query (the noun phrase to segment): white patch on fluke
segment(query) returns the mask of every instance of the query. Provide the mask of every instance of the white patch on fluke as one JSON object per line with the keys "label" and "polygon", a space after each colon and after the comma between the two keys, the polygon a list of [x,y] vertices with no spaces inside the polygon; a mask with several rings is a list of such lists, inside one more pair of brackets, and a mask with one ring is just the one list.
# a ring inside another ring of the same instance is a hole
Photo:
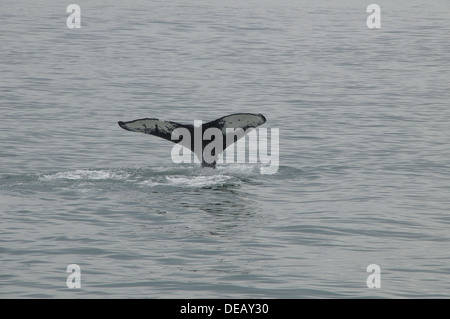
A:
{"label": "white patch on fluke", "polygon": [[151,131],[156,131],[166,132],[170,133],[175,127],[174,125],[167,121],[163,121],[156,119],[140,119],[142,120],[138,120],[130,122],[125,123],[127,129],[131,130],[132,131],[142,132]]}
{"label": "white patch on fluke", "polygon": [[265,121],[262,116],[257,116],[253,114],[237,114],[224,117],[220,124],[220,128],[223,134],[226,135],[226,129],[229,128],[243,128],[243,129],[251,127],[255,128],[264,123]]}

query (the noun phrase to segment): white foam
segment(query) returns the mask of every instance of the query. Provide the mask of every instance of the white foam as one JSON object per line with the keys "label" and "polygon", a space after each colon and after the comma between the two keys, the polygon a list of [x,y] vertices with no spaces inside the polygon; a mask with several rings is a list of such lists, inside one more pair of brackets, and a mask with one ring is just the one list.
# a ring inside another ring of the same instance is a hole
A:
{"label": "white foam", "polygon": [[149,180],[144,180],[146,181],[139,182],[138,184],[143,186],[150,187],[154,187],[159,185],[163,185],[160,183]]}
{"label": "white foam", "polygon": [[169,185],[176,186],[198,187],[219,186],[225,184],[233,178],[232,176],[222,175],[200,175],[196,176],[167,176],[166,178],[169,183]]}
{"label": "white foam", "polygon": [[216,168],[218,171],[226,173],[242,175],[253,175],[258,174],[259,176],[259,170],[260,166],[261,165],[257,164],[237,163],[233,163],[231,164],[227,164],[217,165]]}
{"label": "white foam", "polygon": [[108,170],[74,170],[76,171],[59,172],[54,174],[48,175],[43,175],[40,179],[47,180],[61,179],[78,180],[94,180],[121,179],[125,179],[130,176],[127,173]]}

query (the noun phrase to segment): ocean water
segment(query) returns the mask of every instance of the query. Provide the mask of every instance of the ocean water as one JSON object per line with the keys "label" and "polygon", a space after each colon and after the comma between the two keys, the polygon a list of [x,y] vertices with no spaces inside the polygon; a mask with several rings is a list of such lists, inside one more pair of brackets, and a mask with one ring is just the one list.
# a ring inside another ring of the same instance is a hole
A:
{"label": "ocean water", "polygon": [[[445,298],[450,296],[450,3],[446,1],[377,1],[381,9],[381,29],[368,29],[366,3],[359,1],[142,1],[75,2],[81,7],[81,29],[67,29],[67,3],[46,0],[38,2],[2,0],[0,4],[0,298]],[[236,112],[262,113],[268,119],[264,127],[280,129],[279,171],[274,175],[260,174],[261,163],[226,163],[214,169],[201,169],[197,163],[173,164],[170,155],[172,144],[153,136],[123,131],[116,122],[151,117],[189,123],[198,120],[208,121]],[[81,288],[68,289],[69,264],[79,264]],[[378,264],[381,287],[368,289],[368,265]]]}

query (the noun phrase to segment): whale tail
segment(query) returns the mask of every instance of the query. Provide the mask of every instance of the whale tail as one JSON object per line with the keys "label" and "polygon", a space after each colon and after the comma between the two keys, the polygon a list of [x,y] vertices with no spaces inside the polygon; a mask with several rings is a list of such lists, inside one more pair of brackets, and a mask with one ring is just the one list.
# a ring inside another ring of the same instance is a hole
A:
{"label": "whale tail", "polygon": [[[199,159],[204,167],[215,167],[217,158],[226,148],[234,143],[253,129],[265,123],[266,119],[262,114],[242,113],[235,113],[201,125],[201,127],[195,127],[194,125],[184,124],[152,118],[139,119],[127,122],[119,121],[118,123],[121,128],[130,131],[154,135],[178,144],[187,148],[193,152]],[[194,130],[201,130],[201,141],[196,141],[194,137],[197,135]],[[207,135],[210,139],[205,142],[204,137]],[[204,152],[207,147],[210,152]],[[213,148],[207,145],[214,144]],[[201,147],[194,147],[197,145]]]}

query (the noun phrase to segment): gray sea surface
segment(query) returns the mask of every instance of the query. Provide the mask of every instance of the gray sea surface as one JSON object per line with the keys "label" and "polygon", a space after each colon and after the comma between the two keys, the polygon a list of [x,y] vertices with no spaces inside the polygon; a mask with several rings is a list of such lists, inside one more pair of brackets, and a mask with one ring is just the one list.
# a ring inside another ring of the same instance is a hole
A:
{"label": "gray sea surface", "polygon": [[[76,0],[81,9],[81,29],[68,29],[66,3],[51,1],[1,0],[0,11],[0,298],[446,298],[450,297],[450,1],[376,1],[381,8],[381,29],[369,29],[366,24],[368,1],[206,1],[112,0],[107,2]],[[208,121],[237,112],[263,113],[267,119],[264,128],[280,128],[279,170],[275,175],[260,174],[261,163],[224,163],[214,169],[202,169],[198,163],[174,164],[170,156],[173,144],[153,136],[124,131],[116,122],[151,117],[192,124],[194,120]],[[66,284],[69,264],[80,265],[81,288],[69,289]],[[369,289],[367,266],[379,264],[381,288]]]}

